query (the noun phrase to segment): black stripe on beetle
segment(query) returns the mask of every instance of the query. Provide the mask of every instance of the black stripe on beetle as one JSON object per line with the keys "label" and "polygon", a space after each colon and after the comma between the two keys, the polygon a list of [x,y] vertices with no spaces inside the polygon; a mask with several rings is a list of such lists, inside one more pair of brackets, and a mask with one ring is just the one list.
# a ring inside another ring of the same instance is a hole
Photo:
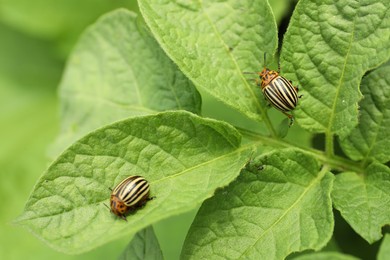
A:
{"label": "black stripe on beetle", "polygon": [[149,197],[150,189],[149,184],[146,179],[141,176],[129,176],[116,186],[112,191],[110,199],[110,209],[112,213],[123,219],[127,221],[126,216],[129,212],[134,211],[144,206],[146,202],[153,199]]}
{"label": "black stripe on beetle", "polygon": [[[260,82],[256,79],[257,85],[261,87],[263,94],[270,104],[287,116],[290,120],[290,126],[293,124],[294,118],[292,114],[288,114],[287,112],[294,110],[297,105],[298,99],[302,96],[298,96],[298,88],[292,85],[291,81],[279,75],[280,71],[280,64],[278,67],[278,71],[268,69],[265,65],[263,70],[257,73],[262,81]],[[266,62],[266,53],[264,53],[264,65]]]}
{"label": "black stripe on beetle", "polygon": [[297,92],[290,82],[283,77],[278,76],[269,83],[269,85],[265,86],[262,90],[268,101],[276,108],[283,112],[287,112],[293,110],[296,106],[298,101],[298,97]]}

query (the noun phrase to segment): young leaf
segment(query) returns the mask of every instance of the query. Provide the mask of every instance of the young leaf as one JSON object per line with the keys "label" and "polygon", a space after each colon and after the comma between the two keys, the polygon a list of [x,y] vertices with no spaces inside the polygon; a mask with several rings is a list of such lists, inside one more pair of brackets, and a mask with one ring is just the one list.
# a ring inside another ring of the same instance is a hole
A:
{"label": "young leaf", "polygon": [[196,113],[200,112],[201,101],[199,94],[191,83],[177,68],[161,49],[137,16],[131,12],[121,9],[105,15],[86,31],[79,41],[68,62],[60,87],[60,93],[62,104],[62,125],[61,135],[54,148],[59,151],[90,131],[112,122],[132,116],[148,114],[166,110],[183,109]]}
{"label": "young leaf", "polygon": [[382,237],[381,230],[382,226],[390,224],[390,170],[388,167],[378,163],[372,163],[365,171],[364,177],[352,172],[347,172],[337,175],[332,193],[332,197],[335,208],[338,209],[343,217],[357,233],[370,243],[377,241]]}
{"label": "young leaf", "polygon": [[381,64],[390,58],[390,17],[388,13],[390,6],[390,1],[366,0],[362,1],[346,0],[335,0],[315,1],[303,0],[298,3],[283,42],[282,57],[282,67],[290,79],[298,79],[299,86],[303,97],[300,101],[300,105],[295,114],[301,126],[311,131],[328,133],[345,136],[358,124],[358,101],[362,98],[359,89],[359,82],[366,71]]}
{"label": "young leaf", "polygon": [[360,259],[353,256],[340,253],[336,252],[319,252],[317,253],[309,253],[296,257],[291,258],[294,260],[356,260]]}
{"label": "young leaf", "polygon": [[362,160],[365,162],[369,159],[375,159],[383,163],[390,161],[390,140],[389,136],[390,122],[390,63],[388,63],[373,71],[364,78],[362,82],[361,88],[364,98],[360,103],[360,120],[359,124],[351,133],[348,137],[340,142],[344,152],[351,158],[355,160]]}
{"label": "young leaf", "polygon": [[[226,185],[234,180],[248,160],[251,151],[251,147],[240,147],[240,135],[234,128],[223,122],[198,117],[188,112],[166,112],[149,116],[135,117],[106,126],[91,133],[73,144],[53,163],[39,180],[30,197],[23,213],[15,222],[27,228],[52,247],[63,252],[73,254],[85,252],[114,239],[124,236],[129,237],[147,226],[164,218],[190,210],[207,198],[213,195],[215,189]],[[114,187],[122,180],[131,175],[142,175],[150,182],[151,195],[156,197],[143,208],[128,217],[126,222],[110,213],[103,203],[109,203],[110,188]]]}
{"label": "young leaf", "polygon": [[390,255],[390,234],[387,234],[385,235],[380,247],[377,258],[379,260],[388,260],[388,259]]}
{"label": "young leaf", "polygon": [[139,8],[154,35],[161,46],[180,68],[194,83],[222,102],[240,111],[252,119],[260,120],[266,116],[266,107],[260,90],[243,75],[242,71],[258,71],[263,62],[263,53],[273,54],[277,46],[277,35],[276,24],[268,2],[264,0],[255,1],[247,0],[238,1],[232,0],[222,1],[199,1],[139,0]]}
{"label": "young leaf", "polygon": [[317,161],[311,157],[295,150],[282,150],[262,156],[257,160],[249,165],[246,170],[242,171],[238,178],[226,188],[219,191],[210,199],[203,203],[190,229],[184,244],[182,259],[212,259],[216,257],[227,259],[283,259],[292,252],[313,249],[317,250],[326,245],[332,235],[333,227],[333,217],[330,193],[334,176],[325,169],[321,170]]}
{"label": "young leaf", "polygon": [[163,259],[163,257],[157,238],[155,234],[152,225],[146,228],[137,232],[125,250],[119,258],[120,260],[124,260],[129,259],[133,260],[137,259],[142,260],[146,259],[151,260],[158,260]]}

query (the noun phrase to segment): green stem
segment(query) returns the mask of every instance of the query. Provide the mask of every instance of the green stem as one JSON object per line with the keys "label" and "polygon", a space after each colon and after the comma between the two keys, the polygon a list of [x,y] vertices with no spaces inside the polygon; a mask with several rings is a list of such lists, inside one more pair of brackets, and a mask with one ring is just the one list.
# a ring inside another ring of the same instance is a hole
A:
{"label": "green stem", "polygon": [[333,134],[329,132],[325,134],[325,148],[326,154],[330,157],[334,155],[334,149]]}
{"label": "green stem", "polygon": [[[275,138],[271,138],[249,130],[237,127],[236,127],[240,132],[245,137],[254,141],[256,146],[264,145],[281,148],[294,148],[299,150],[314,157],[328,167],[341,171],[352,171],[358,173],[362,173],[364,169],[360,165],[355,162],[342,157],[337,156],[332,154],[330,156],[329,154],[319,150],[302,146],[298,144],[292,143],[286,140],[279,139]],[[333,148],[333,142],[332,145]]]}

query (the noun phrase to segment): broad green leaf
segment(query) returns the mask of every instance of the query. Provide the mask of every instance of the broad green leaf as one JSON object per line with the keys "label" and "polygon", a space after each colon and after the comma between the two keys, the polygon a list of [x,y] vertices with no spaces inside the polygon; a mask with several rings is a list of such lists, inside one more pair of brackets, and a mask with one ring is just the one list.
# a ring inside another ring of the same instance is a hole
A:
{"label": "broad green leaf", "polygon": [[345,153],[351,158],[355,160],[361,160],[366,161],[371,158],[379,161],[383,163],[390,161],[390,140],[389,136],[390,122],[390,62],[373,71],[364,78],[361,85],[361,90],[365,98],[360,103],[360,113],[359,124],[351,133],[348,137],[340,142]]}
{"label": "broad green leaf", "polygon": [[386,166],[376,163],[372,163],[365,171],[365,175],[359,175],[353,172],[347,172],[337,175],[332,193],[332,197],[335,208],[338,209],[343,217],[360,236],[370,243],[377,241],[382,237],[381,228],[385,225],[390,225],[390,169]]}
{"label": "broad green leaf", "polygon": [[390,255],[390,234],[387,234],[385,235],[380,247],[377,258],[379,260],[388,260]]}
{"label": "broad green leaf", "polygon": [[359,1],[349,0],[327,0],[319,1],[303,0],[298,3],[283,41],[282,58],[282,71],[286,72],[286,76],[293,81],[298,80],[299,87],[303,96],[300,100],[300,104],[295,113],[297,120],[302,127],[314,132],[325,132],[329,134],[336,134],[344,137],[358,124],[358,102],[362,96],[359,90],[359,83],[364,73],[368,70],[381,64],[390,58],[390,17],[389,13],[390,1],[366,0]]}
{"label": "broad green leaf", "polygon": [[277,37],[276,24],[269,5],[266,0],[253,1],[249,0],[238,1],[232,0],[222,1],[199,1],[139,0],[139,7],[143,17],[161,46],[185,74],[193,81],[196,86],[201,88],[222,102],[236,109],[252,119],[259,120],[266,118],[266,107],[261,91],[253,82],[249,82],[242,72],[247,71],[258,71],[263,64],[263,53],[273,54],[277,46]]}
{"label": "broad green leaf", "polygon": [[291,259],[298,260],[356,260],[360,259],[352,256],[336,252],[319,252],[317,253],[310,253],[296,257],[295,257]]}
{"label": "broad green leaf", "polygon": [[154,260],[163,259],[163,257],[157,238],[155,234],[152,226],[150,226],[138,232],[137,233],[119,258],[121,260],[131,259],[132,260],[138,259],[143,260],[145,259],[150,260]]}
{"label": "broad green leaf", "polygon": [[311,157],[295,150],[281,150],[260,157],[243,170],[237,179],[226,188],[218,191],[215,196],[203,203],[188,233],[182,253],[182,259],[283,259],[292,252],[313,249],[318,250],[326,245],[332,235],[334,225],[330,195],[334,176],[325,169],[321,169],[317,161]]}
{"label": "broad green leaf", "polygon": [[[123,236],[130,237],[143,228],[164,218],[190,210],[207,198],[213,195],[215,189],[226,185],[235,179],[249,158],[252,147],[240,147],[240,135],[234,128],[223,122],[198,117],[188,112],[167,112],[149,116],[135,117],[109,125],[92,132],[69,147],[48,169],[37,183],[28,201],[23,214],[15,222],[26,227],[53,248],[66,253],[75,254],[90,250],[107,242]],[[109,188],[115,187],[120,181],[130,175],[142,175],[150,182],[152,196],[157,197],[134,214],[128,217],[128,223],[111,214],[103,204],[109,202],[110,193]]]}
{"label": "broad green leaf", "polygon": [[198,93],[192,84],[177,68],[164,53],[134,13],[122,9],[110,13],[104,16],[88,29],[81,38],[70,58],[60,86],[60,93],[62,104],[62,128],[61,135],[54,148],[59,151],[90,131],[102,126],[131,116],[148,114],[166,110],[183,109],[196,113],[200,112],[201,99]]}

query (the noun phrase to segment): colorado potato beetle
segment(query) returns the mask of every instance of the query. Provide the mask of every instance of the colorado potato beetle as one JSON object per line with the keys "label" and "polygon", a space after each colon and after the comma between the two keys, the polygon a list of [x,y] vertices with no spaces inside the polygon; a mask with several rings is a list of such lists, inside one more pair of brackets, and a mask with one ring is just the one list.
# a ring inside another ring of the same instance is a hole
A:
{"label": "colorado potato beetle", "polygon": [[146,179],[140,176],[129,176],[117,185],[112,191],[110,199],[110,209],[112,213],[123,219],[127,221],[126,214],[139,208],[145,206],[146,202],[152,199],[149,196],[150,189],[149,184]]}
{"label": "colorado potato beetle", "polygon": [[257,72],[261,81],[256,80],[256,84],[260,87],[264,96],[272,106],[279,110],[284,114],[290,119],[290,126],[294,123],[294,118],[292,114],[288,114],[287,112],[294,110],[298,102],[298,98],[302,98],[298,94],[298,87],[293,86],[291,81],[280,75],[280,64],[278,64],[278,71],[271,70],[266,67],[266,53],[264,53],[264,68],[261,72]]}

